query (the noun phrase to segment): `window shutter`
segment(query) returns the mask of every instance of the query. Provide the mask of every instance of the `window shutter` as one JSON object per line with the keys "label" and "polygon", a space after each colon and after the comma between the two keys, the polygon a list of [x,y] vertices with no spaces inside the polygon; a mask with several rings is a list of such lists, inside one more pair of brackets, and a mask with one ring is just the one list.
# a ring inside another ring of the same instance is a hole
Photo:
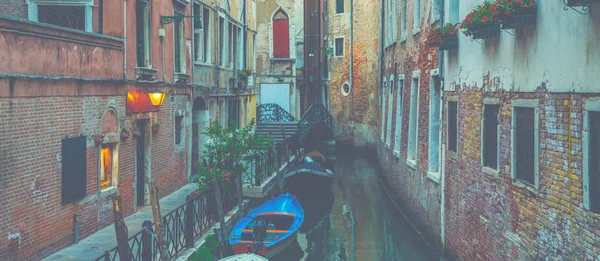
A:
{"label": "window shutter", "polygon": [[336,0],[336,13],[344,13],[344,0]]}
{"label": "window shutter", "polygon": [[275,58],[290,58],[289,49],[289,24],[288,19],[273,19],[273,53]]}
{"label": "window shutter", "polygon": [[86,193],[86,136],[79,136],[81,137],[70,138],[62,140],[62,203],[65,204],[75,202],[85,197]]}

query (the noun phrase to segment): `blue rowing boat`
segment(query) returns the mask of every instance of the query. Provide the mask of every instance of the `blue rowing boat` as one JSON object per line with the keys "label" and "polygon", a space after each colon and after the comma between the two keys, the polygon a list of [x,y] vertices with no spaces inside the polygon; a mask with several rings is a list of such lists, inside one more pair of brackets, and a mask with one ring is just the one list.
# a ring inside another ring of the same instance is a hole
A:
{"label": "blue rowing boat", "polygon": [[274,257],[296,241],[297,233],[304,220],[304,211],[301,205],[297,199],[289,193],[285,193],[268,201],[256,208],[238,222],[233,228],[230,237],[229,242],[235,254],[240,254],[252,252],[268,258]]}

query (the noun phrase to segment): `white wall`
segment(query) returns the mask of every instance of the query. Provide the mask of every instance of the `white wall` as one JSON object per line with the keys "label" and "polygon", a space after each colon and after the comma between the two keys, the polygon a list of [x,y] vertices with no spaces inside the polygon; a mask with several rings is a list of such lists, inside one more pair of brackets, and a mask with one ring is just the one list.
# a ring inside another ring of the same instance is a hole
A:
{"label": "white wall", "polygon": [[[590,14],[582,15],[570,9],[565,11],[563,1],[537,1],[539,5],[536,24],[527,28],[517,29],[514,36],[502,30],[498,38],[492,39],[487,39],[481,44],[459,32],[459,46],[457,50],[446,51],[444,56],[445,90],[453,91],[452,82],[460,83],[469,87],[482,87],[484,75],[490,72],[490,81],[499,76],[499,89],[523,92],[531,92],[544,83],[549,91],[556,92],[600,92],[600,4],[592,4]],[[484,0],[460,0],[459,17],[460,21],[479,4]],[[445,10],[449,10],[449,1],[445,1]],[[449,12],[446,12],[445,21],[449,19]]]}

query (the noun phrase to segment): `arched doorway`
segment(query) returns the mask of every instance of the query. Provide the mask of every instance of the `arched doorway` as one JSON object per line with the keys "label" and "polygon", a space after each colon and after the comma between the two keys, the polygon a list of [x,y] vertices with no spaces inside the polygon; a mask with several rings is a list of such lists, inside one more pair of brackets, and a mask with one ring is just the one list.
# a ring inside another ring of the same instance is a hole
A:
{"label": "arched doorway", "polygon": [[198,165],[202,156],[203,146],[206,143],[207,139],[206,135],[202,134],[210,124],[210,115],[205,100],[201,97],[196,97],[193,102],[192,129],[192,171],[191,175],[193,176],[197,175],[198,169]]}

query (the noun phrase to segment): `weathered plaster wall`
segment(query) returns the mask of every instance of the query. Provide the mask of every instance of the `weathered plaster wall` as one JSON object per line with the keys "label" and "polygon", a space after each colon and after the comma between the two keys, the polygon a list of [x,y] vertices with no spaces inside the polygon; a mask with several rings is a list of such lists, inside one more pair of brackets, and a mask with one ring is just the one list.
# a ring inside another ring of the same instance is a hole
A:
{"label": "weathered plaster wall", "polygon": [[[4,74],[23,74],[53,76],[68,76],[88,78],[123,78],[123,43],[119,38],[105,37],[101,35],[93,35],[64,30],[53,27],[51,28],[20,19],[0,18],[0,26],[8,31],[0,30],[0,40],[3,46],[0,50],[0,56],[4,60],[0,64],[0,72]],[[30,34],[43,34],[50,37],[34,36]]]}
{"label": "weathered plaster wall", "polygon": [[[300,19],[295,16],[299,13],[296,9],[297,6],[296,1],[272,0],[257,3],[257,16],[256,59],[256,70],[257,74],[256,85],[258,103],[260,104],[260,85],[266,83],[289,84],[290,88],[290,93],[293,97],[290,98],[290,113],[296,117],[300,117],[299,91],[297,87],[295,75],[296,63],[296,42],[297,24]],[[289,20],[289,33],[290,59],[280,60],[272,60],[273,34],[272,20],[273,14],[281,7],[287,15]]]}
{"label": "weathered plaster wall", "polygon": [[[594,11],[595,5],[589,15],[582,15],[572,10],[563,10],[564,5],[563,1],[538,1],[537,19],[535,25],[528,28],[519,28],[513,36],[503,31],[497,39],[487,39],[483,45],[472,40],[459,32],[459,46],[458,51],[449,52],[446,57],[447,81],[459,81],[470,86],[482,86],[483,75],[489,72],[492,79],[499,78],[501,84],[498,88],[509,91],[518,92],[530,92],[535,90],[541,83],[545,83],[549,92],[593,92],[598,89],[597,84],[600,80],[600,64],[594,62],[600,60],[600,49],[597,48],[600,35],[600,13]],[[483,1],[477,0],[460,1],[459,18],[462,21],[466,15]]]}
{"label": "weathered plaster wall", "polygon": [[[335,135],[338,142],[353,144],[360,147],[375,147],[377,139],[378,77],[379,64],[378,60],[380,11],[380,1],[372,1],[356,0],[354,4],[354,21],[353,28],[354,32],[353,55],[353,61],[350,61],[350,28],[349,1],[346,1],[345,14],[335,14],[335,1],[328,1],[328,48],[334,48],[334,38],[342,36],[345,38],[345,53],[344,57],[329,56],[329,62],[330,80],[328,86],[329,90],[330,108],[332,114],[335,119]],[[353,84],[351,93],[347,96],[342,95],[341,88],[344,83],[350,83],[350,62],[353,62]]]}

